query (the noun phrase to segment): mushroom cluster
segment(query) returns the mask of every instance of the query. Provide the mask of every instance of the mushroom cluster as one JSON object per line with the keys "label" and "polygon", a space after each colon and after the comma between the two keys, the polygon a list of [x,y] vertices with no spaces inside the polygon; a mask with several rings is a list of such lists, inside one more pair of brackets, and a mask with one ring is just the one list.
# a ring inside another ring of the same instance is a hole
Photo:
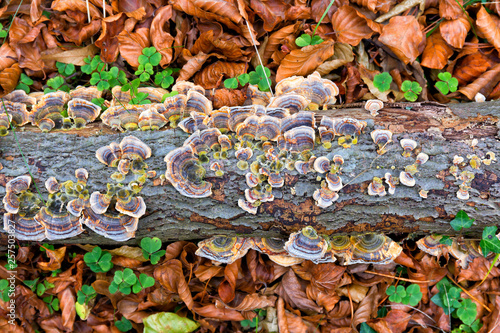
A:
{"label": "mushroom cluster", "polygon": [[[17,239],[34,241],[63,239],[73,237],[83,232],[83,224],[100,235],[119,241],[125,241],[135,236],[139,218],[145,214],[146,206],[143,199],[137,195],[141,190],[148,177],[154,176],[154,172],[147,171],[147,164],[143,161],[151,156],[151,149],[140,140],[132,136],[127,136],[118,144],[113,142],[108,146],[102,147],[96,152],[96,156],[100,162],[111,167],[115,167],[119,170],[110,177],[115,181],[107,186],[107,191],[104,195],[97,191],[90,194],[87,184],[89,175],[86,169],[80,168],[75,171],[76,181],[68,180],[60,184],[55,177],[48,178],[44,184],[49,194],[47,200],[43,201],[38,195],[30,191],[31,177],[27,175],[14,178],[6,184],[6,194],[3,200],[4,207],[7,212],[4,217],[4,230],[14,229]],[[125,180],[129,181],[127,185],[121,184]]]}
{"label": "mushroom cluster", "polygon": [[[472,263],[475,258],[483,257],[483,253],[478,241],[452,237],[451,240],[451,245],[441,243],[442,235],[429,235],[416,242],[419,249],[428,254],[438,257],[451,255],[458,260],[458,262],[463,269],[467,269],[469,264]],[[492,260],[495,254],[491,252],[485,259]],[[499,266],[500,262],[496,261],[495,266]],[[500,239],[500,233],[496,236]]]}
{"label": "mushroom cluster", "polygon": [[292,233],[287,241],[276,238],[249,238],[222,236],[216,236],[200,242],[196,254],[215,261],[229,264],[242,257],[251,249],[268,255],[271,260],[282,266],[288,266],[299,264],[306,259],[316,263],[339,262],[343,265],[349,265],[358,263],[373,264],[386,264],[391,262],[400,255],[403,248],[386,236],[381,234],[371,233],[355,236],[335,236],[331,237],[319,235],[314,228],[308,226],[297,232]]}
{"label": "mushroom cluster", "polygon": [[463,200],[468,200],[470,196],[469,191],[471,188],[471,184],[475,177],[476,172],[481,169],[481,164],[488,165],[496,162],[496,158],[495,153],[488,151],[482,158],[475,154],[471,155],[467,155],[468,163],[466,161],[464,157],[456,155],[454,157],[451,165],[448,170],[450,174],[454,176],[458,184],[457,198]]}

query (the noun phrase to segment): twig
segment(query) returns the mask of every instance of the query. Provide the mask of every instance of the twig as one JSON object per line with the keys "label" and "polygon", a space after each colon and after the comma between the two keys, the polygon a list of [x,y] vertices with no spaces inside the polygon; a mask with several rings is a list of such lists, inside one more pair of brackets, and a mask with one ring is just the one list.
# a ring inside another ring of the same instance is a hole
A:
{"label": "twig", "polygon": [[415,310],[421,313],[429,319],[435,323],[437,322],[431,317],[421,310],[412,306],[405,304],[401,304],[403,303],[396,305],[384,305],[384,307],[393,307],[406,306]]}
{"label": "twig", "polygon": [[489,312],[491,313],[492,311],[483,303],[475,297],[468,291],[456,282],[454,280],[451,275],[451,274],[448,273],[447,275],[449,279],[467,295],[478,303]]}
{"label": "twig", "polygon": [[395,276],[386,274],[378,273],[379,272],[370,271],[366,270],[365,273],[377,275],[394,279],[401,280],[406,282],[417,283],[415,284],[431,283],[431,281],[427,280],[423,280],[423,281],[408,279]]}

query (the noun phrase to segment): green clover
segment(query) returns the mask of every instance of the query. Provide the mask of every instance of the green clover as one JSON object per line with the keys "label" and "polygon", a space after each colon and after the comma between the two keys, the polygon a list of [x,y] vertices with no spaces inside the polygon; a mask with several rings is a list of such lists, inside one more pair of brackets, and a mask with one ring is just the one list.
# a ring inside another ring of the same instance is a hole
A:
{"label": "green clover", "polygon": [[404,96],[406,100],[413,102],[417,100],[418,96],[422,90],[422,87],[420,86],[418,82],[406,80],[402,83],[401,88],[401,89],[404,93]]}
{"label": "green clover", "polygon": [[375,76],[373,82],[374,85],[380,92],[384,92],[390,89],[390,86],[392,82],[392,76],[388,73],[384,72],[376,75]]}

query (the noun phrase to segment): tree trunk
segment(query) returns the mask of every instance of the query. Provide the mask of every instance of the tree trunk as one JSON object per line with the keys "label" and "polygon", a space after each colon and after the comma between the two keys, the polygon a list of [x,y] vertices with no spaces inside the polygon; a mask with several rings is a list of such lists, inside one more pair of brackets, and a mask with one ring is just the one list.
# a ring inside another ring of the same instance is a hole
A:
{"label": "tree trunk", "polygon": [[[363,109],[342,109],[317,112],[318,119],[324,114],[335,117],[352,117],[367,121],[368,125],[357,144],[346,150],[334,143],[331,150],[315,147],[314,156],[341,154],[345,160],[341,177],[345,186],[339,193],[339,199],[328,208],[322,209],[318,207],[312,197],[315,190],[320,187],[316,172],[301,176],[295,171],[285,171],[285,186],[272,190],[276,200],[261,204],[256,215],[248,214],[238,206],[238,199],[244,197],[246,171],[238,170],[232,149],[229,160],[224,161],[224,176],[218,177],[208,170],[206,180],[212,183],[213,194],[207,198],[196,199],[184,197],[167,182],[162,185],[158,176],[166,171],[164,156],[173,149],[182,145],[188,135],[179,129],[148,132],[115,133],[101,123],[91,124],[87,129],[41,134],[37,128],[27,127],[16,132],[18,143],[12,133],[0,139],[1,163],[4,167],[0,172],[0,196],[4,196],[6,181],[28,172],[21,155],[22,150],[40,190],[47,195],[43,184],[48,177],[55,176],[60,182],[74,178],[74,169],[83,167],[89,170],[89,190],[104,193],[111,174],[117,170],[99,163],[95,157],[95,150],[114,141],[119,142],[125,135],[134,135],[152,148],[152,157],[145,162],[158,173],[156,179],[148,180],[141,194],[147,205],[146,214],[140,219],[136,237],[126,242],[133,244],[145,236],[156,236],[168,241],[183,239],[191,240],[204,238],[217,234],[249,236],[275,236],[284,235],[309,225],[326,234],[377,231],[388,233],[430,233],[455,234],[448,223],[459,210],[465,210],[476,222],[471,231],[478,233],[485,225],[500,224],[500,180],[499,163],[482,164],[478,170],[466,167],[475,173],[469,200],[459,200],[456,195],[460,183],[449,172],[454,155],[461,155],[468,162],[467,154],[475,154],[483,158],[489,150],[500,157],[499,126],[500,102],[489,102],[480,104],[473,103],[444,106],[433,103],[395,104],[380,111],[378,116],[373,117]],[[397,186],[395,194],[382,197],[368,196],[367,188],[374,176],[383,178],[387,171],[396,176],[408,165],[413,163],[416,158],[403,158],[400,138],[411,138],[418,142],[421,150],[430,156],[430,160],[419,168],[415,187]],[[375,128],[384,128],[392,130],[394,143],[389,144],[387,153],[379,156],[369,133]],[[78,243],[111,244],[117,243],[87,230],[78,237],[62,240],[57,243]],[[419,194],[420,189],[428,190],[428,196],[425,200]],[[6,237],[2,233],[0,242],[5,243]]]}

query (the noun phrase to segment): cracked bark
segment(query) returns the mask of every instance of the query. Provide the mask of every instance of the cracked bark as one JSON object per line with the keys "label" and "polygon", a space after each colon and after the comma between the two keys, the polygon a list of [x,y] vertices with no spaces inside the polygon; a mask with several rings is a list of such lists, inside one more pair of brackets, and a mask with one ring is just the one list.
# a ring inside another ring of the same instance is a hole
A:
{"label": "cracked bark", "polygon": [[[238,199],[244,197],[245,172],[238,169],[233,154],[224,164],[224,177],[216,177],[211,171],[207,172],[207,180],[213,183],[213,194],[210,198],[196,199],[184,197],[169,184],[160,185],[159,178],[148,182],[141,193],[147,205],[146,215],[140,219],[136,238],[125,243],[134,244],[145,236],[156,236],[167,241],[183,239],[194,240],[218,234],[273,237],[287,234],[309,224],[325,234],[376,231],[388,233],[414,233],[425,234],[431,232],[454,234],[448,223],[459,210],[464,209],[476,222],[471,231],[477,234],[485,225],[500,224],[500,164],[482,165],[475,173],[469,201],[459,200],[456,196],[459,182],[447,171],[454,155],[484,154],[490,150],[500,156],[499,128],[500,102],[453,104],[447,107],[431,103],[400,104],[380,111],[375,119],[362,109],[342,109],[317,112],[319,117],[324,114],[336,117],[350,116],[367,121],[368,127],[361,136],[358,144],[349,149],[344,149],[334,144],[331,150],[325,151],[321,146],[315,149],[315,156],[340,153],[345,160],[342,177],[345,186],[339,193],[340,199],[327,209],[321,209],[315,205],[312,194],[319,186],[315,172],[299,176],[297,172],[286,171],[285,186],[274,190],[275,200],[261,205],[256,216],[247,213],[237,206]],[[179,130],[169,129],[153,132],[116,133],[96,122],[84,130],[43,134],[30,126],[17,132],[20,147],[26,157],[36,183],[46,197],[43,184],[48,177],[55,176],[60,182],[74,178],[74,169],[85,167],[90,173],[88,184],[91,191],[104,191],[110,175],[116,170],[98,163],[94,153],[98,148],[132,134],[152,147],[153,156],[146,161],[150,168],[162,175],[166,168],[163,158],[170,150],[181,145],[188,135]],[[396,176],[407,165],[413,163],[414,158],[402,158],[399,142],[400,138],[413,138],[431,159],[418,170],[416,187],[411,188],[398,185],[395,195],[382,197],[367,196],[367,187],[374,176],[383,177],[387,171]],[[3,168],[0,172],[0,196],[5,195],[5,183],[14,177],[28,173],[14,137],[11,133],[0,139],[1,164]],[[369,133],[375,128],[388,128],[394,133],[394,142],[388,146],[389,152],[382,156],[377,155]],[[87,229],[85,233],[73,238],[57,241],[63,243],[113,244],[117,242],[102,237]],[[420,198],[419,189],[429,190],[427,199]],[[1,233],[0,244],[6,243],[6,233]],[[471,147],[472,138],[478,140],[476,147]]]}

